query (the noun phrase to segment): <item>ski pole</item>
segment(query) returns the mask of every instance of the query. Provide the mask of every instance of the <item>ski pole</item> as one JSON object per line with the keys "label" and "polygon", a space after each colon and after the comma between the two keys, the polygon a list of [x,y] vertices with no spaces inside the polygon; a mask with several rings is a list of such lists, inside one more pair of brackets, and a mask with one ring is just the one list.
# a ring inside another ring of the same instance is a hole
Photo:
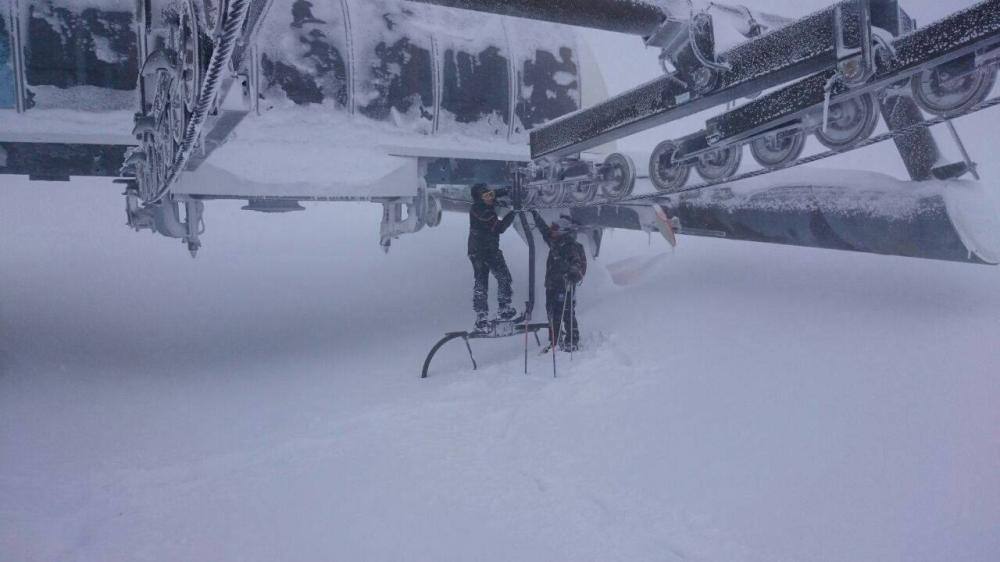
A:
{"label": "ski pole", "polygon": [[549,321],[550,341],[550,350],[552,354],[553,378],[557,378],[556,363],[556,348],[555,344],[556,338],[555,332],[553,328],[553,323],[551,317]]}
{"label": "ski pole", "polygon": [[526,303],[524,317],[523,330],[524,328],[524,374],[527,375],[528,373],[528,324],[529,326],[528,317],[528,303]]}
{"label": "ski pole", "polygon": [[528,343],[527,322],[524,325],[524,336],[525,334],[524,343],[524,374],[527,375],[528,373],[528,350],[527,352],[528,347]]}
{"label": "ski pole", "polygon": [[573,289],[569,295],[570,300],[569,303],[569,335],[569,359],[571,363],[573,360],[573,348],[577,346],[573,342],[573,335],[577,327],[576,324],[576,283],[573,283]]}
{"label": "ski pole", "polygon": [[[559,321],[558,327],[558,331],[559,335],[565,338],[566,334],[562,332],[565,324],[566,313],[569,295],[570,295],[570,286],[567,282],[566,289],[564,296],[564,300],[562,310]],[[553,348],[553,355],[555,352],[555,348]]]}

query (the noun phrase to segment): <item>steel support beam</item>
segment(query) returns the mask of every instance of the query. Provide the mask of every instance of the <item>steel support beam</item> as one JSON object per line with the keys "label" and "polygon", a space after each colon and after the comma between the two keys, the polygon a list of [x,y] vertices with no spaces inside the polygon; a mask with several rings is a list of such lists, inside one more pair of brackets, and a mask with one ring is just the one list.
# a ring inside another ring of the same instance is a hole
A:
{"label": "steel support beam", "polygon": [[656,79],[609,100],[554,121],[530,132],[532,158],[558,157],[583,151],[644,130],[834,67],[837,62],[834,32],[837,7],[845,15],[843,30],[846,46],[857,46],[860,34],[857,24],[857,3],[853,0],[845,0],[784,27],[742,44],[722,54],[720,58],[731,66],[731,70],[720,75],[715,89],[704,95],[693,93],[689,87],[672,74]]}
{"label": "steel support beam", "polygon": [[415,2],[524,18],[598,29],[646,37],[652,35],[667,17],[664,11],[653,2],[640,0],[441,0],[410,0]]}
{"label": "steel support beam", "polygon": [[[834,98],[841,95],[877,90],[888,86],[911,73],[972,53],[985,46],[1000,46],[1000,0],[988,0],[892,41],[895,54],[889,63],[878,68],[874,77],[863,87],[851,89],[840,83],[835,84],[832,91]],[[761,98],[707,121],[708,136],[715,142],[737,140],[780,125],[785,121],[821,104],[824,99],[824,87],[835,72],[831,69]]]}

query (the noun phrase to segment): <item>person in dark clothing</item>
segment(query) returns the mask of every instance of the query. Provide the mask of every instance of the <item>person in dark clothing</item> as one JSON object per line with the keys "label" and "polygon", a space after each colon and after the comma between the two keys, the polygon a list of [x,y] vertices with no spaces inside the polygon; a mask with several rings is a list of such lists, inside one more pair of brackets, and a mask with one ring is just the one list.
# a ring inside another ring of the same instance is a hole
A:
{"label": "person in dark clothing", "polygon": [[494,190],[481,183],[473,186],[471,192],[473,203],[470,212],[470,228],[468,242],[468,255],[473,267],[475,279],[473,295],[473,307],[476,314],[476,329],[482,329],[488,325],[488,299],[489,275],[491,271],[498,283],[498,318],[506,320],[513,319],[516,315],[516,310],[511,306],[512,296],[512,278],[503,254],[499,247],[499,237],[513,222],[516,213],[512,212],[500,219],[495,209],[496,197],[506,195],[507,189]]}
{"label": "person in dark clothing", "polygon": [[[545,274],[546,306],[551,333],[550,341],[559,345],[560,349],[565,351],[577,349],[579,344],[579,328],[576,317],[575,286],[581,282],[587,270],[587,261],[585,249],[575,238],[575,223],[569,216],[563,215],[550,225],[536,211],[532,211],[535,222],[549,248]],[[560,340],[560,333],[564,330],[563,336]]]}

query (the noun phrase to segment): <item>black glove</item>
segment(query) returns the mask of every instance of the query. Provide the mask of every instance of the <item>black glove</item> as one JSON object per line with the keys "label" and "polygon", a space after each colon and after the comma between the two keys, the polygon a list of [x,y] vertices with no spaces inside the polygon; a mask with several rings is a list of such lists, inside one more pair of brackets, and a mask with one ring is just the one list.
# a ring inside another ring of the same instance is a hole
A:
{"label": "black glove", "polygon": [[502,218],[498,224],[498,233],[504,233],[511,225],[516,215],[516,212],[510,212]]}

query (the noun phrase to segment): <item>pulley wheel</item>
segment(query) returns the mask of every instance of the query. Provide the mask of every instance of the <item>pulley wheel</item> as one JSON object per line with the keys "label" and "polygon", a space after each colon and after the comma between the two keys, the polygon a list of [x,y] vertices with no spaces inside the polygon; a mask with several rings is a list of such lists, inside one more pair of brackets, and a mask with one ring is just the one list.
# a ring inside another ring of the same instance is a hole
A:
{"label": "pulley wheel", "polygon": [[690,166],[685,163],[675,162],[673,158],[678,146],[672,141],[668,140],[660,143],[655,147],[650,157],[649,170],[650,179],[656,189],[663,192],[671,192],[681,189],[687,181],[690,174]]}
{"label": "pulley wheel", "polygon": [[160,123],[154,141],[154,147],[153,154],[155,155],[157,183],[159,187],[165,183],[170,169],[173,164],[176,152],[173,138],[169,130],[169,119],[163,119]]}
{"label": "pulley wheel", "polygon": [[562,184],[562,190],[563,196],[561,201],[565,204],[579,204],[592,202],[597,192],[597,182],[586,178],[581,178],[576,181],[568,181]]}
{"label": "pulley wheel", "polygon": [[717,72],[709,68],[701,67],[693,72],[690,79],[692,90],[700,95],[704,95],[712,92],[717,87],[719,80],[719,76]]}
{"label": "pulley wheel", "polygon": [[695,165],[696,169],[701,177],[708,181],[715,181],[725,179],[734,175],[740,166],[742,155],[742,145],[737,145],[718,149],[710,152],[699,157]]}
{"label": "pulley wheel", "polygon": [[169,102],[168,113],[170,124],[170,130],[175,143],[179,145],[182,143],[186,128],[187,122],[187,114],[185,111],[185,103],[182,89],[183,85],[178,81],[172,80],[170,86],[170,98]]}
{"label": "pulley wheel", "polygon": [[630,195],[634,188],[636,177],[636,168],[634,162],[629,156],[619,153],[611,153],[604,161],[600,172],[601,182],[600,190],[603,197],[609,200],[616,200]]}
{"label": "pulley wheel", "polygon": [[795,160],[802,154],[806,138],[804,133],[800,131],[788,131],[768,134],[753,139],[750,144],[750,153],[756,162],[765,168],[774,168]]}
{"label": "pulley wheel", "polygon": [[536,195],[532,198],[540,204],[546,206],[555,206],[563,197],[562,183],[547,183],[538,188]]}
{"label": "pulley wheel", "polygon": [[536,198],[537,194],[537,190],[527,186],[526,185],[522,192],[522,205],[529,206],[533,204]]}
{"label": "pulley wheel", "polygon": [[820,143],[831,150],[839,150],[848,148],[869,137],[876,127],[878,120],[878,113],[874,99],[869,93],[864,95],[831,104],[829,110],[829,116],[826,131],[821,128],[816,130],[815,134]]}
{"label": "pulley wheel", "polygon": [[144,201],[149,201],[154,197],[161,184],[161,180],[162,168],[161,164],[163,156],[159,154],[154,145],[151,143],[146,146],[147,160],[146,165],[147,167],[145,193]]}
{"label": "pulley wheel", "polygon": [[138,149],[143,153],[144,157],[135,164],[135,169],[137,184],[140,200],[147,201],[152,195],[155,181],[152,175],[152,164],[149,160],[146,143],[143,143],[142,148]]}
{"label": "pulley wheel", "polygon": [[947,116],[961,113],[986,99],[992,90],[997,78],[996,66],[988,65],[963,74],[952,75],[946,67],[938,67],[922,71],[911,79],[911,87],[914,98],[920,107],[930,113],[941,116]]}

